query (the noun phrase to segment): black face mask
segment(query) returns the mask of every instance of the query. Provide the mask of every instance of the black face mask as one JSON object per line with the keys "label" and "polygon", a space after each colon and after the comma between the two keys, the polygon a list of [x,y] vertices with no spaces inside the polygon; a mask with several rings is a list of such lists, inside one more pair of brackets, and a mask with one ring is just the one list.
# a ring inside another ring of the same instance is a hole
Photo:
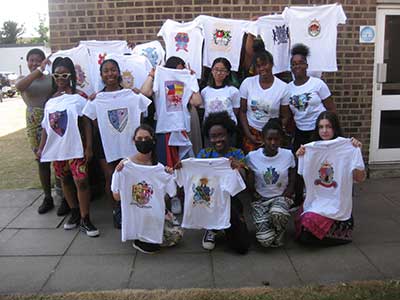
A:
{"label": "black face mask", "polygon": [[154,149],[155,145],[155,144],[153,140],[147,140],[145,141],[135,141],[135,145],[138,151],[143,154],[146,154],[150,152]]}

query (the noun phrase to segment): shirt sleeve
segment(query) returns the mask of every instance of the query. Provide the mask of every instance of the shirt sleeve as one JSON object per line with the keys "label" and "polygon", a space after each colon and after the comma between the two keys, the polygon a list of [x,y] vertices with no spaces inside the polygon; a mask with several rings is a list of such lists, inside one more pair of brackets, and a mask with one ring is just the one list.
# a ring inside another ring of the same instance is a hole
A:
{"label": "shirt sleeve", "polygon": [[304,171],[304,158],[306,154],[304,155],[299,157],[298,160],[298,169],[297,171],[299,175],[303,175]]}
{"label": "shirt sleeve", "polygon": [[289,152],[290,156],[290,168],[295,168],[296,166],[295,159],[293,153]]}
{"label": "shirt sleeve", "polygon": [[281,99],[281,105],[289,105],[290,101],[290,94],[288,85],[286,83],[285,88],[285,89],[283,93],[283,97]]}
{"label": "shirt sleeve", "polygon": [[356,169],[359,170],[364,170],[365,168],[364,162],[362,156],[361,149],[357,147],[357,148],[354,149],[354,158],[352,161],[352,170]]}
{"label": "shirt sleeve", "polygon": [[139,111],[142,112],[146,111],[148,106],[151,104],[151,100],[149,99],[145,96],[141,94],[139,94],[140,99],[139,104]]}
{"label": "shirt sleeve", "polygon": [[156,67],[155,74],[153,82],[153,92],[156,93],[158,92],[159,84],[160,79],[161,81],[160,71],[158,67]]}
{"label": "shirt sleeve", "polygon": [[319,95],[322,100],[322,101],[326,99],[330,96],[331,96],[331,93],[327,85],[324,81],[320,80],[320,84],[318,92]]}
{"label": "shirt sleeve", "polygon": [[175,170],[174,175],[174,179],[176,183],[179,187],[182,187],[184,183],[184,181],[183,176],[184,178],[183,170],[181,169],[177,170]]}
{"label": "shirt sleeve", "polygon": [[234,87],[231,87],[232,95],[231,93],[232,100],[232,104],[233,108],[240,108],[240,94],[238,89]]}
{"label": "shirt sleeve", "polygon": [[191,75],[190,74],[189,85],[190,89],[194,92],[199,92],[199,87],[197,79],[195,74]]}
{"label": "shirt sleeve", "polygon": [[177,191],[176,182],[175,184],[174,176],[169,174],[167,174],[166,179],[165,185],[166,191],[167,194],[171,197],[175,196]]}
{"label": "shirt sleeve", "polygon": [[248,84],[249,80],[247,79],[245,79],[242,83],[239,90],[240,92],[240,96],[241,98],[248,99]]}
{"label": "shirt sleeve", "polygon": [[344,12],[342,5],[338,4],[337,5],[337,24],[345,24],[347,19],[347,18]]}
{"label": "shirt sleeve", "polygon": [[206,88],[205,88],[201,90],[202,104],[201,103],[200,108],[205,108],[205,100],[206,92]]}
{"label": "shirt sleeve", "polygon": [[79,96],[79,99],[77,105],[77,110],[78,114],[80,117],[83,116],[83,110],[86,105],[88,101],[89,100],[87,100],[81,96]]}
{"label": "shirt sleeve", "polygon": [[[87,101],[87,102],[82,112],[83,114],[92,120],[95,120],[97,117],[96,109],[95,108],[95,104],[91,101]],[[93,101],[95,101],[94,99]]]}
{"label": "shirt sleeve", "polygon": [[120,186],[121,176],[121,172],[119,172],[115,171],[112,176],[111,187],[111,191],[116,193],[120,192]]}
{"label": "shirt sleeve", "polygon": [[229,175],[223,177],[221,186],[222,190],[226,191],[232,196],[234,196],[246,188],[246,186],[238,170],[229,170]]}
{"label": "shirt sleeve", "polygon": [[257,21],[253,21],[249,22],[247,26],[245,28],[245,32],[248,33],[253,34],[251,35],[257,36],[259,31],[258,29],[258,25],[259,25]]}

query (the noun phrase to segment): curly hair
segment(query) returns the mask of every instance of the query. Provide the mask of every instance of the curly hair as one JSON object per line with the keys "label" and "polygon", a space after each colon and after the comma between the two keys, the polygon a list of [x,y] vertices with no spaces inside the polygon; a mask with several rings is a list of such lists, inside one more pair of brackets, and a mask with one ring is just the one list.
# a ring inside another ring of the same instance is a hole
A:
{"label": "curly hair", "polygon": [[271,118],[264,126],[262,129],[262,134],[264,138],[266,136],[268,131],[272,129],[273,130],[277,130],[282,137],[284,134],[282,127],[281,120],[278,118]]}
{"label": "curly hair", "polygon": [[221,126],[227,130],[228,134],[230,136],[234,134],[237,130],[235,122],[234,122],[226,111],[221,112],[211,113],[210,113],[205,120],[203,127],[203,132],[206,137],[209,138],[209,132],[212,127],[217,125]]}
{"label": "curly hair", "polygon": [[296,44],[292,47],[291,52],[292,58],[295,55],[299,55],[303,56],[307,61],[307,58],[310,54],[310,50],[308,46],[307,46],[303,44],[299,43],[297,44]]}

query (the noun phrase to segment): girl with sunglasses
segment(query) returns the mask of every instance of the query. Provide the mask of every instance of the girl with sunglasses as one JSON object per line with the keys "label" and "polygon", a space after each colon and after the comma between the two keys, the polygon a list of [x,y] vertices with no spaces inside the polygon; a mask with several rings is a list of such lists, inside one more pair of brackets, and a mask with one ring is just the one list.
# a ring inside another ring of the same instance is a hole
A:
{"label": "girl with sunglasses", "polygon": [[[83,116],[82,111],[86,103],[85,99],[77,93],[76,84],[76,75],[74,65],[70,58],[60,58],[54,60],[52,67],[53,79],[52,83],[53,89],[53,96],[46,102],[42,127],[43,127],[41,141],[36,155],[41,162],[49,162],[53,161],[56,176],[60,178],[64,195],[71,209],[71,216],[64,225],[64,230],[70,230],[80,226],[80,230],[84,232],[91,237],[95,237],[99,236],[99,231],[91,222],[89,215],[90,201],[90,189],[89,185],[87,165],[92,156],[92,133],[90,120]],[[77,191],[75,194],[75,187]]]}

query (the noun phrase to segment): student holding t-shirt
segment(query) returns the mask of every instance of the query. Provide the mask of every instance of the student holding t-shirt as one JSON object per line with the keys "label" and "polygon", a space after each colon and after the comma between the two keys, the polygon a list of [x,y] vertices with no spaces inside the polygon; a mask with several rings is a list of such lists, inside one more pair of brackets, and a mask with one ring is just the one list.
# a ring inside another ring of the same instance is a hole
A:
{"label": "student holding t-shirt", "polygon": [[274,118],[269,120],[263,128],[262,134],[263,134],[264,147],[249,153],[246,158],[246,163],[251,171],[248,175],[248,187],[252,191],[255,198],[251,204],[252,214],[256,229],[256,237],[262,246],[267,247],[278,247],[283,245],[283,238],[290,215],[289,208],[292,203],[291,197],[293,196],[295,175],[295,161],[292,153],[289,149],[280,148],[280,144],[283,136],[283,131],[279,119]]}
{"label": "student holding t-shirt", "polygon": [[306,188],[306,197],[296,222],[297,239],[301,242],[310,244],[329,245],[345,244],[352,241],[352,232],[354,224],[352,214],[352,192],[353,182],[361,182],[365,180],[366,173],[361,151],[362,144],[354,138],[348,139],[342,137],[342,132],[336,113],[325,111],[320,114],[316,120],[315,141],[301,146],[296,153],[299,159],[298,173],[303,176]]}
{"label": "student holding t-shirt", "polygon": [[133,132],[140,124],[142,112],[146,111],[151,101],[141,94],[137,94],[130,89],[124,89],[121,85],[122,78],[118,63],[112,59],[108,59],[103,61],[100,67],[100,71],[101,77],[105,86],[103,90],[95,95],[93,101],[88,101],[83,111],[86,116],[93,120],[94,126],[94,155],[99,161],[105,177],[105,192],[106,196],[113,206],[113,220],[115,228],[121,228],[121,210],[118,202],[113,201],[111,190],[111,181],[112,175],[116,166],[121,159],[133,154],[137,152],[135,146],[132,142]]}
{"label": "student holding t-shirt", "polygon": [[[53,161],[56,176],[60,178],[64,195],[71,209],[71,216],[64,225],[64,229],[70,230],[80,226],[80,230],[84,232],[91,237],[95,237],[99,235],[99,231],[91,222],[89,217],[90,199],[90,190],[89,186],[87,164],[90,160],[92,156],[92,134],[90,120],[83,116],[82,111],[86,103],[86,99],[77,94],[76,85],[77,79],[73,62],[68,58],[59,58],[54,59],[52,68],[53,78],[53,86],[54,92],[53,97],[46,102],[42,127],[43,127],[41,141],[37,153],[36,153],[41,162],[48,162]],[[79,206],[76,200],[75,187],[76,187]]]}
{"label": "student holding t-shirt", "polygon": [[[311,136],[315,129],[315,122],[321,112],[328,110],[334,112],[336,111],[335,105],[328,87],[325,82],[318,78],[307,76],[307,70],[308,66],[306,58],[310,55],[308,47],[302,44],[296,44],[291,51],[291,70],[295,80],[288,84],[290,96],[289,104],[296,126],[293,149],[294,154],[300,146],[311,141]],[[304,184],[300,176],[296,179],[295,195],[295,206],[299,206],[303,201],[303,192]]]}

